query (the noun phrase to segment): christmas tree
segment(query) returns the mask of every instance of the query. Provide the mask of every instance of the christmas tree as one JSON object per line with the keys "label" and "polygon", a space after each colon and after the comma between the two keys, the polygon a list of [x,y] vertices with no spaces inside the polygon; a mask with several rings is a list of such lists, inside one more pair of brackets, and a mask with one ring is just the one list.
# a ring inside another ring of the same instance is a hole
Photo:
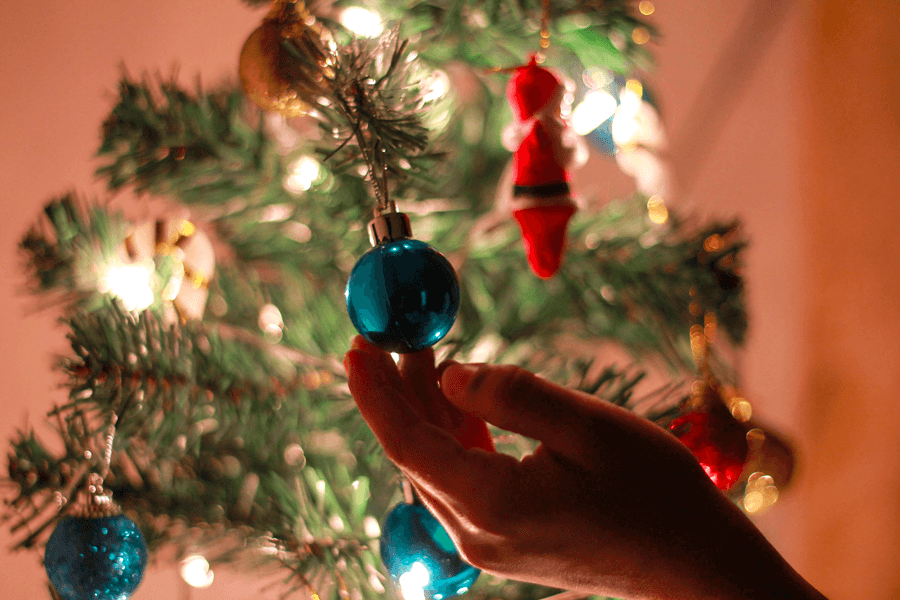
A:
{"label": "christmas tree", "polygon": [[[53,198],[21,244],[34,294],[49,299],[62,312],[71,351],[60,361],[70,399],[49,413],[59,439],[49,444],[28,428],[12,441],[9,453],[10,524],[22,549],[41,548],[92,474],[140,529],[151,554],[168,549],[179,559],[201,553],[210,560],[284,569],[284,591],[321,597],[371,597],[398,591],[378,556],[382,518],[402,497],[399,474],[385,458],[350,400],[340,359],[355,331],[344,296],[352,269],[369,248],[368,221],[401,210],[410,215],[413,235],[444,253],[460,279],[456,322],[436,348],[439,357],[520,364],[554,380],[638,411],[684,439],[718,485],[751,513],[771,504],[790,475],[786,449],[751,422],[726,350],[743,343],[747,326],[739,264],[743,242],[736,223],[694,222],[668,205],[659,116],[640,76],[651,64],[643,45],[656,33],[641,15],[651,8],[612,1],[602,4],[575,2],[385,3],[362,13],[344,2],[322,5],[277,2],[248,40],[237,68],[242,85],[187,89],[164,77],[122,75],[114,107],[103,124],[99,174],[110,190],[167,199],[168,208],[142,222],[130,222],[98,201],[72,193]],[[558,253],[560,235],[515,219],[517,192],[539,187],[505,171],[514,148],[503,148],[504,129],[518,120],[533,126],[534,110],[522,118],[506,97],[509,81],[531,58],[554,71],[561,93],[559,109],[596,153],[612,154],[639,185],[633,198],[576,198],[562,267],[534,268],[542,242]],[[483,576],[467,594],[483,597],[526,598],[549,596],[554,591]],[[533,449],[531,441],[495,431],[498,449],[523,455]],[[596,361],[598,344],[615,344],[635,365]]]}

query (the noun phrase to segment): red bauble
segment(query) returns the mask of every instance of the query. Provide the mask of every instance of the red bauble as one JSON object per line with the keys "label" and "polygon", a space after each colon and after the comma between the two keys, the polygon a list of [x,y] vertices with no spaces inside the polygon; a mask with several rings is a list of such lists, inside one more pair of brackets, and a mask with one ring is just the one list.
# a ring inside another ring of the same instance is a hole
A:
{"label": "red bauble", "polygon": [[701,410],[690,412],[678,417],[669,426],[683,444],[690,449],[714,484],[723,491],[729,490],[741,477],[748,455],[748,446],[746,436],[746,426],[734,418],[726,406],[717,398]]}

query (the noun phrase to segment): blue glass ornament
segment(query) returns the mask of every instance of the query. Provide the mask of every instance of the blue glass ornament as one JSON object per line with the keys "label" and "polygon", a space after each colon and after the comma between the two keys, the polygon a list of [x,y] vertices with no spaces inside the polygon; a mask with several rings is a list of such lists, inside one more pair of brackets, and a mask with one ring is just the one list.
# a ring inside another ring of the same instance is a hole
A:
{"label": "blue glass ornament", "polygon": [[137,588],[142,578],[148,558],[146,543],[138,527],[125,515],[103,517],[68,517],[59,522],[47,542],[44,563],[50,581],[63,600],[126,600]]}
{"label": "blue glass ornament", "polygon": [[352,270],[345,293],[349,315],[356,329],[368,340],[386,351],[402,353],[414,352],[433,345],[447,334],[454,322],[459,306],[460,297],[459,284],[454,270],[447,259],[428,244],[411,238],[402,238],[381,243],[370,250],[360,258]]}
{"label": "blue glass ornament", "polygon": [[386,517],[380,539],[380,551],[383,562],[394,581],[399,585],[405,597],[410,598],[409,587],[421,589],[425,597],[440,600],[465,593],[480,575],[480,570],[463,561],[446,531],[433,515],[420,503],[401,503],[392,509]]}

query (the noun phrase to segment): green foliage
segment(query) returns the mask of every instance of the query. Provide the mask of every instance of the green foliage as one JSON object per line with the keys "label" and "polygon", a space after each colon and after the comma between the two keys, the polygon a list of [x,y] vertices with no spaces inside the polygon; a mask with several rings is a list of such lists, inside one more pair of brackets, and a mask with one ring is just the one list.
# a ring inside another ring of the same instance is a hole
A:
{"label": "green foliage", "polygon": [[[235,88],[185,90],[172,81],[122,76],[117,101],[103,127],[98,174],[113,192],[128,188],[182,202],[213,239],[217,262],[202,320],[178,321],[160,298],[146,312],[130,313],[100,285],[107,267],[121,257],[128,225],[121,216],[67,194],[53,201],[20,246],[36,293],[57,301],[71,346],[58,365],[67,378],[68,400],[49,414],[63,451],[54,452],[31,431],[21,431],[9,449],[9,478],[17,487],[9,520],[22,548],[41,545],[55,520],[54,492],[71,495],[102,454],[96,451],[113,412],[119,417],[107,484],[156,549],[169,543],[182,555],[202,549],[212,561],[276,562],[285,567],[287,589],[312,589],[324,600],[358,589],[364,598],[380,597],[384,580],[370,528],[398,498],[398,476],[354,407],[340,360],[353,333],[342,296],[349,271],[368,246],[364,229],[375,204],[371,184],[359,166],[386,172],[392,198],[412,215],[414,232],[449,256],[461,277],[462,299],[457,323],[438,351],[446,356],[520,364],[542,375],[663,422],[680,408],[682,383],[694,375],[687,330],[694,321],[689,304],[701,301],[736,345],[743,341],[747,325],[739,270],[742,245],[732,223],[687,226],[674,215],[664,227],[648,221],[645,197],[615,200],[599,211],[581,211],[570,225],[570,246],[564,268],[554,280],[540,281],[527,269],[516,224],[493,208],[496,188],[509,155],[498,143],[510,111],[502,96],[503,78],[483,67],[519,65],[535,46],[541,3],[535,0],[403,2],[380,7],[414,43],[417,57],[393,33],[376,42],[354,42],[341,30],[330,87],[313,116],[292,124],[257,112]],[[593,3],[570,0],[552,3],[552,58],[578,72],[581,59],[622,71],[644,60],[635,47],[609,42],[641,24],[620,1]],[[573,350],[573,342],[615,342],[647,365],[665,364],[672,383],[647,392],[643,368],[596,364],[593,353]],[[547,596],[551,590],[483,577],[471,597],[525,600]],[[465,87],[467,92],[428,99],[433,66],[451,73],[451,88]],[[286,185],[300,159],[318,158],[318,173],[303,190]],[[175,257],[155,255],[156,277],[164,279]],[[268,330],[259,315],[276,306],[281,320]],[[508,450],[526,453],[534,444],[514,437]],[[335,15],[315,13],[327,24]]]}

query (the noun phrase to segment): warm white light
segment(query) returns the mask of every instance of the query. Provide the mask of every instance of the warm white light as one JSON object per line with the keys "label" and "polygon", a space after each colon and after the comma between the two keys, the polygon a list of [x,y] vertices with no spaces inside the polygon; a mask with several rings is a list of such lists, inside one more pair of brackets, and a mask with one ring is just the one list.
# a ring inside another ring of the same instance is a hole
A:
{"label": "warm white light", "polygon": [[585,96],[581,103],[576,106],[572,113],[571,122],[573,129],[580,135],[587,135],[612,116],[616,110],[617,102],[613,96],[602,90],[591,90]]}
{"label": "warm white light", "polygon": [[210,586],[214,579],[214,575],[207,560],[202,556],[194,555],[188,557],[182,561],[181,572],[181,576],[190,586],[198,588],[206,588]]}
{"label": "warm white light", "polygon": [[449,76],[444,72],[436,69],[427,80],[424,85],[423,94],[422,98],[423,102],[432,102],[442,98],[446,95],[450,88],[450,83]]}
{"label": "warm white light", "polygon": [[361,36],[371,38],[378,37],[384,30],[383,25],[378,15],[366,9],[359,7],[349,7],[342,12],[339,18],[341,24],[354,33]]}
{"label": "warm white light", "polygon": [[[319,179],[321,172],[319,162],[312,158],[307,156],[303,156],[293,163],[290,168],[290,174],[285,178],[284,185],[285,189],[292,193],[298,194],[308,190]],[[284,220],[285,217],[278,220]]]}
{"label": "warm white light", "polygon": [[108,268],[101,278],[99,288],[101,292],[107,292],[119,298],[128,311],[139,311],[150,307],[155,299],[151,285],[152,270],[143,264],[132,264],[130,265],[113,265]]}
{"label": "warm white light", "polygon": [[409,571],[401,575],[398,580],[404,600],[423,600],[425,597],[424,588],[430,581],[430,574],[425,565],[418,561],[414,563]]}
{"label": "warm white light", "polygon": [[400,353],[392,352],[390,354],[395,363],[399,362],[400,355],[398,354]]}

